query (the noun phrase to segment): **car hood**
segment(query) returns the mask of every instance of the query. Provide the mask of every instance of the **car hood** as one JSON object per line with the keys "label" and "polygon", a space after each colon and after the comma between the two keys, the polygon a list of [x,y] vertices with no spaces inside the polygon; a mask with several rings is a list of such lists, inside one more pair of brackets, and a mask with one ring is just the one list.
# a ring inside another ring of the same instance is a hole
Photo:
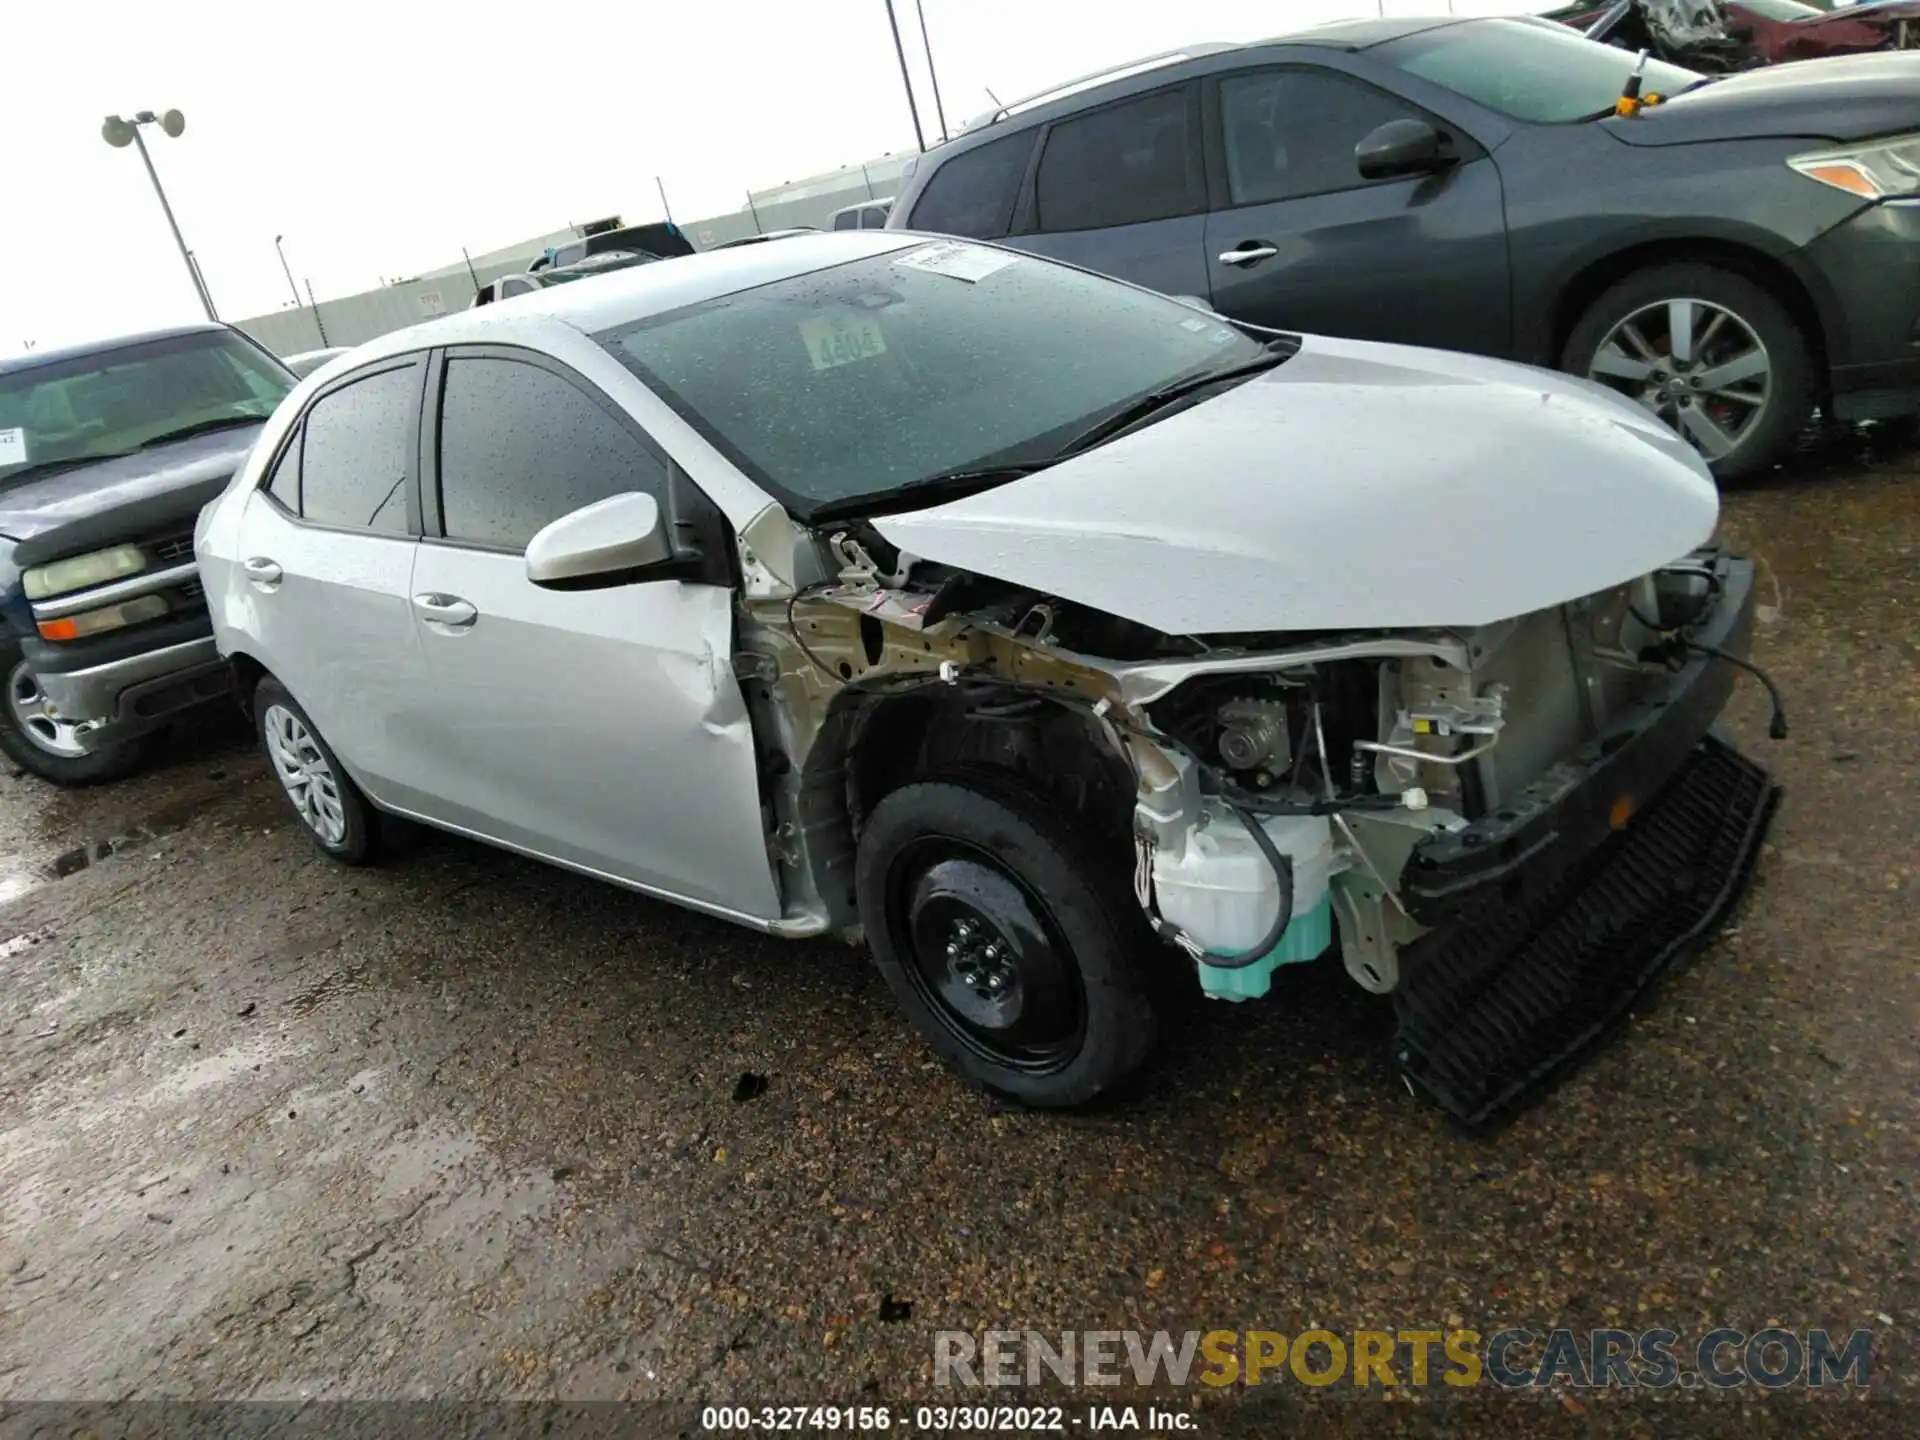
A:
{"label": "car hood", "polygon": [[1643,409],[1590,382],[1506,362],[1418,348],[1311,337],[1292,360],[1207,402],[1030,476],[935,508],[875,518],[881,536],[908,553],[1096,608],[1171,634],[1471,626],[1516,616],[1601,591],[1676,559],[1711,538],[1719,500],[1709,473],[1692,449]]}
{"label": "car hood", "polygon": [[1631,145],[1658,146],[1772,137],[1803,137],[1848,142],[1920,129],[1920,52],[1906,51],[1837,56],[1759,68],[1719,79],[1647,109],[1634,118],[1614,117],[1599,122],[1616,138]]}
{"label": "car hood", "polygon": [[[113,458],[0,487],[0,535],[27,542],[48,538],[55,532],[92,532],[127,511],[144,532],[148,515],[164,521],[183,511],[189,520],[202,503],[216,495],[249,454],[262,427],[255,425],[191,437],[130,455]],[[109,536],[102,544],[132,537],[132,532]]]}

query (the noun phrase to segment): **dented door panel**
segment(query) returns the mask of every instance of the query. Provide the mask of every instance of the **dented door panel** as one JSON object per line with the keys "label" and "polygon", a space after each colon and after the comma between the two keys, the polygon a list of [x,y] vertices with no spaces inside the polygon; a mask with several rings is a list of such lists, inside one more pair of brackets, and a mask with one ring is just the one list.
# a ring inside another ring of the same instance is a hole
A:
{"label": "dented door panel", "polygon": [[424,818],[530,853],[763,924],[781,913],[763,837],[750,721],[731,665],[732,595],[720,587],[664,580],[597,591],[551,591],[530,584],[520,555],[430,544],[422,546],[413,592],[467,602],[477,613],[469,626],[455,627],[415,608],[419,647],[441,727],[414,764],[434,807]]}

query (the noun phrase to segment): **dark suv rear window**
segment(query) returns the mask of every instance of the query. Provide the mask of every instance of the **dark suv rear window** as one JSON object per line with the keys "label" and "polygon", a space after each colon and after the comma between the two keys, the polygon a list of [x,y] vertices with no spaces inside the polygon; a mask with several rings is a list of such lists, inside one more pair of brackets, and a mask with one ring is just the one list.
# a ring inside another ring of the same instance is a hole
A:
{"label": "dark suv rear window", "polygon": [[913,209],[910,228],[978,239],[995,239],[1007,234],[1018,189],[1025,172],[1037,132],[1031,129],[1008,135],[955,155],[939,166]]}

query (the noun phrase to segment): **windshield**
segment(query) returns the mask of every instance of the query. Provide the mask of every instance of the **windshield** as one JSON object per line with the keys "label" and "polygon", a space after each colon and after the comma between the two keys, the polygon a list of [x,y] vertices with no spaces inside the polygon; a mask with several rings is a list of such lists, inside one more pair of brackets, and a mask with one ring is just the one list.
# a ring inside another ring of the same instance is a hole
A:
{"label": "windshield", "polygon": [[[1587,39],[1566,27],[1549,22],[1523,19],[1489,19],[1427,30],[1376,47],[1373,56],[1514,119],[1532,123],[1566,123],[1611,113],[1636,63],[1636,55]],[[1649,58],[1641,92],[1673,95],[1703,80],[1702,74]]]}
{"label": "windshield", "polygon": [[803,519],[824,505],[838,509],[947,472],[1050,458],[1092,424],[1178,378],[1248,363],[1268,352],[1241,332],[1187,305],[1046,261],[982,246],[943,241],[870,257],[761,286],[600,334],[595,337],[743,470]]}
{"label": "windshield", "polygon": [[216,331],[172,337],[0,373],[0,485],[51,465],[128,454],[164,435],[180,430],[266,419],[297,382],[290,371],[255,346],[227,332]]}

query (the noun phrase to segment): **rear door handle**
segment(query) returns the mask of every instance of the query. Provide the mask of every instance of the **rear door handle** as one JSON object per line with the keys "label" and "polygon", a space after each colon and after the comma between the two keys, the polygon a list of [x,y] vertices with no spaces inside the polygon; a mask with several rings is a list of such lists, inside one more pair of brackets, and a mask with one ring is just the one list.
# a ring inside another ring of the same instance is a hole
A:
{"label": "rear door handle", "polygon": [[1249,242],[1237,248],[1223,252],[1218,257],[1220,263],[1237,266],[1250,265],[1274,257],[1279,253],[1276,247],[1256,242]]}
{"label": "rear door handle", "polygon": [[269,590],[277,587],[283,577],[282,567],[272,560],[264,557],[252,557],[245,560],[242,567],[248,579],[259,588]]}
{"label": "rear door handle", "polygon": [[415,608],[425,622],[450,629],[469,629],[476,622],[479,612],[474,605],[458,597],[436,593],[423,593],[412,598]]}

